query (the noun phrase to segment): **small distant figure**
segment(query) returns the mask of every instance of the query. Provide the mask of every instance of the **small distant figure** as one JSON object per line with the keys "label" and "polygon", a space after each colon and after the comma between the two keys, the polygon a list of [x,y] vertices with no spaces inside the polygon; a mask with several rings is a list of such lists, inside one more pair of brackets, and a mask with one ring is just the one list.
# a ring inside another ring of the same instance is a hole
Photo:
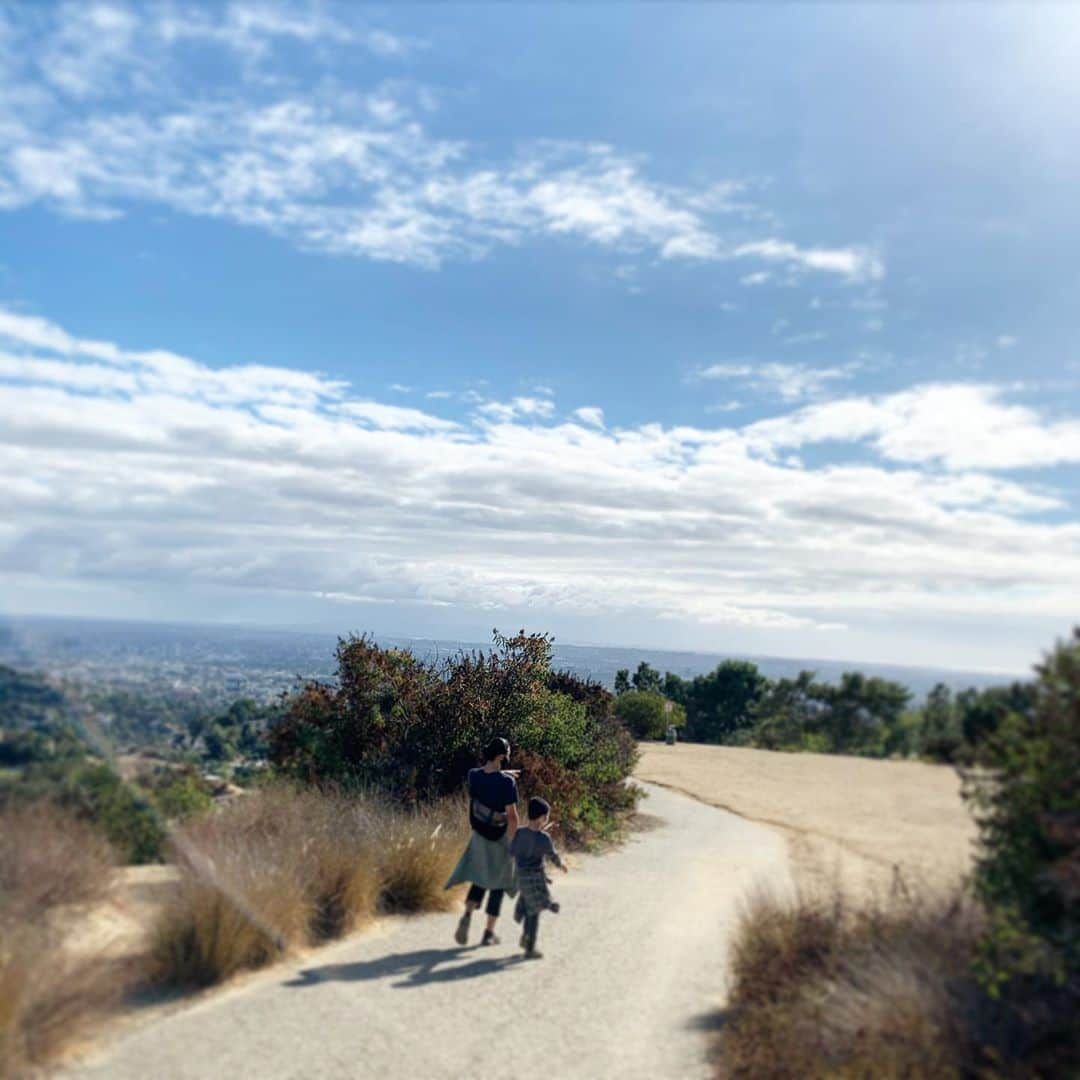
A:
{"label": "small distant figure", "polygon": [[540,913],[546,909],[557,914],[560,905],[552,900],[548,887],[549,883],[544,866],[545,860],[550,860],[566,874],[567,870],[546,830],[550,827],[550,805],[545,799],[534,797],[528,803],[528,826],[517,831],[511,845],[511,853],[516,863],[520,893],[514,912],[514,920],[524,924],[520,943],[527,959],[539,959],[543,956],[536,948]]}
{"label": "small distant figure", "polygon": [[676,745],[677,741],[677,727],[673,724],[667,726],[665,740],[667,745]]}

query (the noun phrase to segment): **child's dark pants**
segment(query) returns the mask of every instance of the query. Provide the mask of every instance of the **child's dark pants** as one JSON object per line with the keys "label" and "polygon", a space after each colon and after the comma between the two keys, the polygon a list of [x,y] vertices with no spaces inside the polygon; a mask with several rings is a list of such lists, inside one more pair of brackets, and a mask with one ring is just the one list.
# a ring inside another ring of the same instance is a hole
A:
{"label": "child's dark pants", "polygon": [[[492,889],[489,894],[486,911],[489,916],[495,918],[499,916],[504,893],[503,889]],[[485,892],[483,888],[474,884],[470,887],[467,897],[467,902],[474,904],[478,907],[483,903]]]}
{"label": "child's dark pants", "polygon": [[532,915],[527,915],[524,920],[523,936],[525,937],[528,949],[535,948],[537,939],[539,918],[539,912]]}

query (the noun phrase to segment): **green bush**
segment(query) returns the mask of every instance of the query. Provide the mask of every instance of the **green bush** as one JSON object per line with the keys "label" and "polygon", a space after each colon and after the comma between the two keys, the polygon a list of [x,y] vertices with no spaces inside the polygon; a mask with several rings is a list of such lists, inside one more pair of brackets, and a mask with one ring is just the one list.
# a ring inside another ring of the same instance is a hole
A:
{"label": "green bush", "polygon": [[682,706],[667,700],[661,693],[649,691],[629,691],[618,696],[616,707],[616,715],[637,739],[658,739],[663,737],[668,725],[685,726],[686,713]]}
{"label": "green bush", "polygon": [[364,637],[342,640],[337,649],[338,674],[336,684],[308,683],[286,701],[282,718],[269,732],[271,762],[282,772],[301,781],[380,789],[404,805],[425,802],[457,792],[483,746],[497,734],[509,739],[516,755],[523,750],[584,778],[589,793],[575,810],[601,832],[626,803],[622,787],[637,759],[632,737],[612,715],[612,697],[602,687],[550,669],[551,641],[547,636],[521,633],[510,639],[496,635],[494,648],[486,653],[461,654],[436,665],[423,662],[405,650],[382,649]]}
{"label": "green bush", "polygon": [[135,864],[153,862],[162,857],[166,837],[165,828],[160,816],[146,798],[120,778],[109,765],[91,764],[77,769],[66,778],[58,794],[59,800],[76,811],[79,816],[97,825],[103,832],[124,861]]}
{"label": "green bush", "polygon": [[[1042,967],[1047,975],[1073,995],[1080,1009],[1080,629],[1069,641],[1060,643],[1037,669],[1031,708],[1004,716],[982,746],[982,769],[968,776],[967,793],[975,807],[981,846],[975,879],[981,896],[999,912],[998,935],[988,955],[987,975],[997,983],[1033,974],[1033,952],[1044,948]],[[1017,949],[1018,929],[1027,929],[1033,947]]]}
{"label": "green bush", "polygon": [[151,783],[152,800],[160,813],[167,820],[181,821],[210,809],[213,799],[207,784],[199,774],[192,770],[179,771],[163,770]]}

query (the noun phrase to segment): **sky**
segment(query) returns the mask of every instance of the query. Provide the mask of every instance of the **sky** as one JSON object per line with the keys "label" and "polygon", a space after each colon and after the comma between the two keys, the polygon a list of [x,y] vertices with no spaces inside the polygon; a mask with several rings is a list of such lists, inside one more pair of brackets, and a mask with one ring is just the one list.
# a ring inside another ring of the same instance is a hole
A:
{"label": "sky", "polygon": [[484,639],[492,628],[549,630],[559,641],[1023,671],[1080,615],[1080,74],[1080,8],[1074,5],[550,4],[0,4],[0,5],[0,612],[228,622]]}

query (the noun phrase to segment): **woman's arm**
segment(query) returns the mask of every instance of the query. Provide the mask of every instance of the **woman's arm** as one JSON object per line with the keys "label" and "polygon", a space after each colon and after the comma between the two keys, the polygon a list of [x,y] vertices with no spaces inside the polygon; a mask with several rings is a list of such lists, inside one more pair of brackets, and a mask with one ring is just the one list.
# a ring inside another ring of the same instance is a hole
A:
{"label": "woman's arm", "polygon": [[519,818],[516,804],[509,804],[506,808],[506,813],[508,825],[508,838],[513,841],[519,826]]}

